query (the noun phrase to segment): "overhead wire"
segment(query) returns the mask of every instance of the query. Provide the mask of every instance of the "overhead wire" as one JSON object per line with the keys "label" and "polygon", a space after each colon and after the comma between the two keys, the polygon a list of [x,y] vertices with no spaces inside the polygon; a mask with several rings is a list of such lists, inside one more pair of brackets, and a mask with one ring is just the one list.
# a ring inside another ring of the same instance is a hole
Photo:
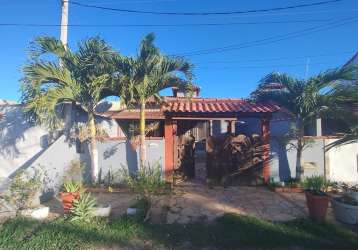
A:
{"label": "overhead wire", "polygon": [[296,31],[287,33],[282,35],[271,36],[266,38],[260,39],[255,40],[247,42],[232,44],[230,45],[213,48],[193,51],[176,54],[173,54],[173,56],[194,56],[211,54],[216,53],[220,53],[228,51],[237,50],[245,48],[257,46],[274,43],[281,41],[303,36],[310,34],[314,32],[322,31],[331,29],[347,24],[358,21],[358,17],[357,16],[351,17],[338,20],[339,21],[330,22],[326,24],[311,27]]}
{"label": "overhead wire", "polygon": [[[211,26],[224,26],[247,25],[271,24],[280,24],[299,23],[303,23],[324,22],[331,21],[334,19],[310,19],[306,20],[294,20],[272,21],[268,21],[246,22],[238,22],[216,23],[199,23],[165,24],[69,24],[65,26],[72,27],[83,27],[87,28],[96,27],[110,27],[108,28],[117,27],[180,27]],[[0,26],[17,27],[60,27],[63,25],[59,24],[35,23],[14,23],[8,22],[6,23],[0,23]]]}
{"label": "overhead wire", "polygon": [[[203,63],[212,64],[234,64],[238,63],[257,62],[263,62],[276,61],[280,61],[298,59],[316,58],[329,57],[335,57],[345,55],[349,55],[353,54],[357,52],[358,51],[346,51],[338,52],[327,54],[313,54],[301,56],[287,56],[283,57],[263,58],[257,59],[237,60],[232,60],[206,61]],[[200,63],[202,62],[198,62],[196,63]]]}
{"label": "overhead wire", "polygon": [[292,5],[282,7],[268,8],[259,9],[241,10],[217,12],[173,12],[151,11],[138,10],[132,9],[118,8],[101,6],[99,5],[87,4],[76,1],[69,1],[69,4],[75,5],[80,7],[96,9],[108,11],[127,13],[141,14],[162,15],[190,16],[199,16],[222,15],[231,15],[246,14],[255,13],[276,12],[286,10],[290,10],[300,8],[319,6],[340,2],[345,0],[329,0],[327,1],[323,1],[311,3],[304,4]]}

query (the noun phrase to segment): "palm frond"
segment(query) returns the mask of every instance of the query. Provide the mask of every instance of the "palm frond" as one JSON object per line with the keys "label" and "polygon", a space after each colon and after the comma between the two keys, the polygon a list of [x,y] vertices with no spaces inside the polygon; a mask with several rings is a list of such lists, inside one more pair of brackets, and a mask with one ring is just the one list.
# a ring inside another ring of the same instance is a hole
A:
{"label": "palm frond", "polygon": [[52,54],[58,57],[59,58],[63,58],[67,56],[68,52],[66,51],[66,47],[63,45],[61,41],[53,37],[43,36],[41,37],[37,37],[30,45],[30,57],[32,58],[36,58],[44,54]]}
{"label": "palm frond", "polygon": [[155,35],[154,33],[150,33],[146,35],[141,42],[139,48],[138,60],[142,61],[146,61],[152,57],[153,56],[159,54],[159,49],[154,45]]}
{"label": "palm frond", "polygon": [[356,124],[355,126],[351,128],[350,132],[346,134],[341,138],[329,144],[325,147],[326,152],[327,151],[333,148],[338,146],[342,146],[354,143],[358,143],[358,127]]}
{"label": "palm frond", "polygon": [[[64,47],[57,39],[49,37],[40,37],[35,40],[33,44],[32,50],[33,55],[37,57],[23,68],[24,77],[22,87],[22,101],[25,105],[28,116],[40,123],[53,123],[53,121],[60,119],[57,112],[62,103],[67,102],[74,103],[87,112],[93,112],[96,104],[109,95],[118,95],[118,90],[115,83],[118,76],[117,68],[115,62],[121,56],[101,39],[97,37],[89,39],[79,44],[79,49],[75,53]],[[57,62],[40,58],[44,54],[52,54],[58,57],[61,61],[61,65]]]}
{"label": "palm frond", "polygon": [[355,76],[354,75],[355,69],[356,71],[355,67],[342,67],[344,68],[340,68],[328,70],[317,75],[307,80],[308,83],[314,83],[317,87],[321,89],[330,85],[331,86],[335,86],[335,84],[339,84],[339,82],[346,81],[352,81],[356,80]]}
{"label": "palm frond", "polygon": [[70,71],[67,69],[59,66],[51,62],[40,61],[27,65],[23,69],[23,73],[24,71],[26,81],[31,82],[35,87],[35,85],[39,87],[45,84],[52,84],[50,83],[67,86],[73,85],[77,82],[73,78]]}

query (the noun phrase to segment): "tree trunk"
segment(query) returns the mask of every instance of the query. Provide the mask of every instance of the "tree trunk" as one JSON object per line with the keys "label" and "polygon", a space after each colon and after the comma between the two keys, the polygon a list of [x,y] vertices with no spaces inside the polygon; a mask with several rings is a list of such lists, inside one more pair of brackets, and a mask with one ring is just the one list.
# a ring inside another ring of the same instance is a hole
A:
{"label": "tree trunk", "polygon": [[298,144],[301,144],[301,142],[298,142],[297,148],[296,159],[296,179],[299,181],[301,181],[303,173],[302,162],[302,147]]}
{"label": "tree trunk", "polygon": [[140,112],[140,167],[142,170],[145,166],[146,156],[145,137],[145,101],[141,101]]}
{"label": "tree trunk", "polygon": [[304,146],[303,144],[304,128],[300,119],[298,122],[298,129],[297,142],[297,146],[296,151],[297,149],[296,156],[296,179],[300,181],[302,180],[303,170],[303,162],[302,155]]}
{"label": "tree trunk", "polygon": [[98,163],[98,151],[97,146],[96,133],[95,118],[93,113],[90,113],[89,116],[89,120],[90,140],[90,149],[91,165],[91,169],[92,183],[94,184],[98,181],[98,174],[99,170]]}

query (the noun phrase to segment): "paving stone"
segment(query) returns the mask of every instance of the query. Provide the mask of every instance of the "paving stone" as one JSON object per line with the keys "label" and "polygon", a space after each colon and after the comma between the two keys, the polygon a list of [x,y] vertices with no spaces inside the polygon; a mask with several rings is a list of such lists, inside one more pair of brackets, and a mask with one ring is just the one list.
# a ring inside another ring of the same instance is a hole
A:
{"label": "paving stone", "polygon": [[181,215],[180,214],[172,213],[169,212],[167,215],[167,222],[168,224],[172,224],[177,222]]}

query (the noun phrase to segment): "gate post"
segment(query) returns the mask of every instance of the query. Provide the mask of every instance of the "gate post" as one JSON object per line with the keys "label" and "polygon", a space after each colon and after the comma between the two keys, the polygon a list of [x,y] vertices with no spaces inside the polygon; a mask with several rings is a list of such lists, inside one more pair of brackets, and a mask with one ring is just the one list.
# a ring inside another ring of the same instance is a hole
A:
{"label": "gate post", "polygon": [[176,133],[176,125],[170,117],[166,117],[165,120],[164,129],[165,149],[165,163],[164,170],[165,180],[169,182],[172,182],[172,176],[174,168],[174,137]]}
{"label": "gate post", "polygon": [[263,144],[263,170],[262,172],[265,184],[266,183],[268,183],[270,175],[270,120],[267,118],[262,118],[261,121],[261,132]]}

